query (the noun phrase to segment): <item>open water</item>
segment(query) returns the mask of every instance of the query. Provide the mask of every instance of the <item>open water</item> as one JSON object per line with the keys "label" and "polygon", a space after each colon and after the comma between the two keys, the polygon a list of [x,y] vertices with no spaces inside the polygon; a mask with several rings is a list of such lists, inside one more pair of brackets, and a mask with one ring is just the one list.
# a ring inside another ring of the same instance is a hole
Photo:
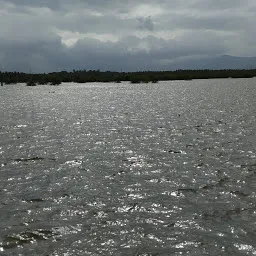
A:
{"label": "open water", "polygon": [[256,255],[256,78],[250,79],[227,79],[162,82],[155,84],[132,85],[124,82],[120,84],[97,83],[91,84],[63,84],[57,87],[44,85],[28,88],[24,84],[0,86],[0,255],[61,255],[65,256],[86,255],[123,256],[212,255]]}

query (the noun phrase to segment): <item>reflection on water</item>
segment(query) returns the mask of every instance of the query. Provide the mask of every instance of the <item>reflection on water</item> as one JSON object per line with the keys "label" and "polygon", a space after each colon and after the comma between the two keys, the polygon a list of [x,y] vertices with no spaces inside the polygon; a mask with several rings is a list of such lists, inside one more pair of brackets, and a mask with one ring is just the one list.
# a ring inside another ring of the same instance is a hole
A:
{"label": "reflection on water", "polygon": [[3,255],[134,255],[256,255],[256,167],[255,100],[256,94],[255,79],[182,81],[134,85],[126,83],[116,84],[65,84],[59,87],[41,86],[31,88],[24,85],[6,86],[1,88],[0,99],[0,250]]}

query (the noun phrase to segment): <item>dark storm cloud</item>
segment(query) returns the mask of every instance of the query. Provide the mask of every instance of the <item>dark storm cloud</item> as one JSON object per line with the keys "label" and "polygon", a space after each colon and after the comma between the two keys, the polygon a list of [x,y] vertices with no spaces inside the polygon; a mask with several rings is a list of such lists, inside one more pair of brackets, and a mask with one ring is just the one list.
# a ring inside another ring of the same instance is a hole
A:
{"label": "dark storm cloud", "polygon": [[196,56],[214,56],[223,54],[244,55],[256,55],[256,48],[253,43],[256,38],[254,27],[256,19],[252,10],[256,10],[256,3],[252,0],[190,0],[161,0],[157,1],[145,0],[138,1],[132,0],[125,1],[111,0],[57,0],[53,1],[45,0],[0,0],[0,67],[11,70],[28,71],[32,66],[35,72],[41,72],[54,70],[79,68],[119,70],[121,66],[123,70],[160,69],[168,68],[168,64],[182,58],[192,58]]}
{"label": "dark storm cloud", "polygon": [[[10,69],[13,70],[29,72],[30,68],[34,72],[49,72],[52,70],[64,70],[81,69],[122,70],[132,71],[143,70],[150,70],[154,69],[158,70],[167,68],[165,60],[181,57],[192,56],[200,54],[202,55],[206,54],[210,51],[215,54],[221,54],[225,52],[225,48],[221,45],[210,43],[211,42],[198,44],[198,42],[188,43],[171,40],[167,40],[161,39],[151,36],[141,39],[137,37],[132,36],[123,38],[123,39],[117,42],[104,42],[94,39],[86,39],[80,40],[71,48],[64,46],[60,40],[44,41],[39,41],[32,43],[14,43],[10,45],[9,42],[1,41],[0,46],[5,54],[2,58],[2,63],[8,63]],[[147,46],[149,50],[139,47],[140,45]]]}

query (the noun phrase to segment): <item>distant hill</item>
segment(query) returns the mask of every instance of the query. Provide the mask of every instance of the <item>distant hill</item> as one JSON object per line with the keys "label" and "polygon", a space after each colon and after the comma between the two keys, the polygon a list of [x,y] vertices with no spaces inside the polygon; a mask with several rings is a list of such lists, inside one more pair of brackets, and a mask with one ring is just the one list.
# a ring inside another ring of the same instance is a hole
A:
{"label": "distant hill", "polygon": [[221,55],[223,56],[214,57],[196,58],[194,59],[177,61],[174,63],[166,67],[167,70],[186,69],[256,69],[256,57],[238,57],[226,55]]}

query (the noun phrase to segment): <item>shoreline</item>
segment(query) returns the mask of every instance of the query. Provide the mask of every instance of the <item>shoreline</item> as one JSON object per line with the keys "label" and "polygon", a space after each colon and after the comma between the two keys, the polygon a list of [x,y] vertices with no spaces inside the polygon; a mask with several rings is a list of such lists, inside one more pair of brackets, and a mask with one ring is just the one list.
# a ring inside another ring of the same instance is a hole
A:
{"label": "shoreline", "polygon": [[187,70],[165,71],[154,71],[132,72],[119,72],[92,70],[87,71],[87,70],[74,71],[70,72],[65,71],[40,74],[32,74],[16,72],[0,72],[0,80],[1,86],[8,84],[25,83],[29,86],[34,86],[38,84],[45,84],[58,85],[64,82],[84,83],[93,82],[109,82],[120,83],[123,81],[128,81],[133,84],[144,83],[156,83],[159,81],[167,81],[184,80],[188,81],[196,79],[212,79],[235,78],[251,78],[256,77],[256,69],[249,69],[247,70]]}

